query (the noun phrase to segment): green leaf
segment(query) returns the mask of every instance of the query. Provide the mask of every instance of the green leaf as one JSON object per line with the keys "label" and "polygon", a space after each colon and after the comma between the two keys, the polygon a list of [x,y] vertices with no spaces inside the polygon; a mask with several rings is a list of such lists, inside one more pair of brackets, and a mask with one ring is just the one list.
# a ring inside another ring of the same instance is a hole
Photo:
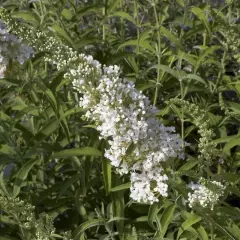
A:
{"label": "green leaf", "polygon": [[192,159],[188,161],[177,171],[177,174],[182,174],[188,171],[194,167],[199,163],[199,160],[197,159]]}
{"label": "green leaf", "polygon": [[20,18],[27,22],[31,23],[32,25],[37,26],[39,25],[39,22],[34,15],[29,12],[25,12],[17,11],[19,12],[15,12],[10,15],[14,18]]}
{"label": "green leaf", "polygon": [[76,181],[80,180],[80,175],[82,175],[78,173],[72,176],[64,183],[63,184],[61,188],[61,189],[58,194],[60,198],[75,182],[78,182]]}
{"label": "green leaf", "polygon": [[82,148],[78,148],[62,150],[62,151],[55,153],[52,156],[52,158],[64,158],[78,156],[102,156],[102,153],[98,149],[90,147],[84,147]]}
{"label": "green leaf", "polygon": [[196,126],[194,125],[192,125],[188,127],[185,129],[184,137],[186,138],[192,131],[196,129]]}
{"label": "green leaf", "polygon": [[226,104],[229,108],[230,109],[236,113],[240,114],[240,104],[235,102],[229,101],[225,101]]}
{"label": "green leaf", "polygon": [[205,214],[204,216],[206,219],[207,220],[218,228],[222,233],[223,235],[224,233],[223,237],[224,235],[229,237],[229,239],[233,240],[237,240],[230,234],[232,233],[230,233],[226,230],[224,226],[222,226],[218,223],[212,218],[209,216]]}
{"label": "green leaf", "polygon": [[67,9],[63,9],[61,13],[61,14],[65,19],[70,20],[73,18],[73,15],[71,11]]}
{"label": "green leaf", "polygon": [[58,112],[58,104],[56,99],[52,91],[43,85],[41,85],[41,87],[44,93],[47,97],[51,105],[55,112]]}
{"label": "green leaf", "polygon": [[80,112],[84,111],[83,108],[79,107],[75,107],[71,109],[66,111],[63,116],[60,117],[60,120],[62,120],[62,119],[70,116],[74,114],[76,114]]}
{"label": "green leaf", "polygon": [[[124,209],[125,205],[124,196],[124,192],[122,191],[118,191],[116,192],[112,192],[112,196],[113,204],[113,215],[114,219],[115,217],[123,219],[125,218],[125,214]],[[124,233],[124,221],[122,220],[120,221],[116,221],[114,222],[116,226],[118,232],[121,237]],[[118,185],[122,182],[121,181],[119,177],[115,175],[113,178],[113,184]]]}
{"label": "green leaf", "polygon": [[0,153],[10,155],[14,153],[14,149],[8,145],[6,144],[1,144],[0,147]]}
{"label": "green leaf", "polygon": [[211,30],[206,17],[205,14],[205,12],[201,9],[197,7],[192,7],[191,10],[203,23],[209,34],[211,33]]}
{"label": "green leaf", "polygon": [[154,52],[154,48],[150,45],[149,41],[143,39],[137,40],[139,39],[131,39],[133,40],[129,40],[122,44],[118,47],[117,51],[119,51],[119,49],[124,48],[124,47],[133,45],[134,46],[138,46],[148,50],[151,52]]}
{"label": "green leaf", "polygon": [[184,52],[179,49],[177,53],[177,57],[180,59],[183,59],[193,66],[195,66],[197,62],[197,57],[198,56],[187,53]]}
{"label": "green leaf", "polygon": [[135,219],[134,222],[148,222],[148,216],[142,216],[140,217]]}
{"label": "green leaf", "polygon": [[122,184],[118,186],[111,188],[111,192],[115,192],[125,190],[130,188],[131,184],[129,181],[128,183]]}
{"label": "green leaf", "polygon": [[104,219],[92,219],[83,223],[73,232],[74,240],[78,240],[79,235],[81,234],[88,229],[94,227],[104,225],[105,221]]}
{"label": "green leaf", "polygon": [[27,107],[27,106],[23,99],[22,98],[17,96],[17,97],[14,98],[14,100],[12,100],[12,104],[11,104],[12,106],[12,110],[21,110]]}
{"label": "green leaf", "polygon": [[74,46],[74,44],[70,37],[69,37],[67,33],[63,28],[58,25],[54,24],[56,25],[52,25],[51,28],[56,32],[68,42],[72,45],[70,46]]}
{"label": "green leaf", "polygon": [[[59,120],[55,118],[52,119],[44,125],[44,127],[38,132],[34,138],[37,142],[39,142],[43,140],[47,137],[49,136],[59,128]],[[29,140],[31,140],[30,138]]]}
{"label": "green leaf", "polygon": [[1,213],[0,218],[0,223],[7,224],[15,225],[19,223],[18,222],[12,219],[13,218],[5,215],[3,215]]}
{"label": "green leaf", "polygon": [[6,79],[2,79],[1,77],[0,82],[0,84],[3,84],[9,86],[18,86],[20,85],[16,83],[11,81],[12,80]]}
{"label": "green leaf", "polygon": [[215,45],[211,47],[207,47],[204,51],[200,56],[197,61],[196,65],[194,67],[194,73],[196,73],[199,68],[200,65],[204,60],[207,56],[212,54],[217,50],[222,48],[221,46]]}
{"label": "green leaf", "polygon": [[16,175],[13,188],[13,196],[16,197],[20,193],[20,189],[22,185],[26,179],[29,173],[29,172],[34,165],[40,162],[40,160],[38,159],[34,159],[30,160],[26,163],[23,166]]}
{"label": "green leaf", "polygon": [[154,226],[154,221],[156,221],[156,218],[159,211],[161,210],[162,206],[161,207],[159,203],[155,203],[151,205],[149,209],[148,216],[148,222],[149,226],[150,226],[154,229],[159,231],[161,230],[156,228],[158,227]]}
{"label": "green leaf", "polygon": [[184,7],[184,0],[177,0],[177,3],[182,7]]}
{"label": "green leaf", "polygon": [[179,38],[178,38],[168,30],[165,28],[165,27],[161,26],[159,32],[160,30],[160,33],[165,35],[169,40],[181,49],[182,49],[182,46],[180,41]]}
{"label": "green leaf", "polygon": [[199,76],[195,74],[189,74],[185,76],[185,78],[184,76],[182,80],[187,79],[194,80],[198,82],[204,84],[202,85],[207,86],[207,83]]}
{"label": "green leaf", "polygon": [[152,69],[159,69],[163,71],[164,72],[166,72],[173,76],[174,78],[179,79],[181,78],[186,74],[182,71],[176,71],[169,67],[170,66],[160,64],[158,65],[154,65],[147,70],[148,71]]}
{"label": "green leaf", "polygon": [[209,240],[208,235],[205,229],[201,226],[199,226],[196,230],[201,239],[202,240],[208,240],[208,238]]}
{"label": "green leaf", "polygon": [[236,146],[239,146],[240,144],[240,138],[236,138],[238,139],[234,139],[226,143],[223,149],[223,151],[226,155],[231,156],[231,149]]}
{"label": "green leaf", "polygon": [[1,119],[5,121],[6,121],[11,119],[8,115],[1,111],[0,112],[0,119]]}
{"label": "green leaf", "polygon": [[82,192],[81,188],[82,188],[82,185],[80,189],[79,187],[77,190],[75,194],[75,207],[77,211],[81,217],[83,221],[85,221],[89,220],[88,215],[81,196],[84,195],[80,192]]}
{"label": "green leaf", "polygon": [[7,190],[4,182],[3,175],[5,173],[1,172],[0,175],[0,189],[8,198],[10,195]]}
{"label": "green leaf", "polygon": [[136,23],[133,17],[128,14],[129,13],[119,11],[114,13],[110,16],[116,16],[126,19],[131,22],[135,24],[136,26]]}
{"label": "green leaf", "polygon": [[124,221],[129,219],[127,218],[113,217],[115,218],[111,218],[108,222],[109,223],[116,221],[122,221],[120,220]]}
{"label": "green leaf", "polygon": [[238,134],[234,134],[236,135],[233,135],[225,137],[219,138],[212,141],[217,144],[219,143],[223,143],[228,142],[232,140],[237,139],[240,135]]}
{"label": "green leaf", "polygon": [[65,114],[62,108],[62,106],[60,106],[59,109],[58,114],[60,119],[59,120],[63,129],[64,132],[69,142],[70,142],[70,133],[66,117],[65,118]]}
{"label": "green leaf", "polygon": [[63,213],[69,209],[71,209],[71,208],[66,206],[62,206],[58,208],[53,210],[53,211],[48,212],[48,215],[54,219],[58,216]]}
{"label": "green leaf", "polygon": [[160,222],[161,226],[161,231],[163,237],[167,231],[168,227],[171,222],[172,221],[175,209],[175,204],[173,204],[171,205],[166,208],[161,216]]}
{"label": "green leaf", "polygon": [[232,222],[233,223],[228,223],[228,226],[226,228],[236,240],[240,240],[240,229],[237,225]]}
{"label": "green leaf", "polygon": [[106,194],[106,195],[110,195],[109,194],[111,190],[111,165],[112,167],[110,160],[106,159],[103,155],[102,157],[102,165],[103,173],[104,183]]}
{"label": "green leaf", "polygon": [[98,4],[94,5],[92,3],[92,5],[84,7],[79,8],[79,10],[77,12],[77,16],[80,17],[81,17],[87,14],[92,12],[96,14],[100,13],[102,10],[102,6]]}
{"label": "green leaf", "polygon": [[231,192],[238,196],[239,198],[240,196],[240,191],[239,186],[238,188],[235,184],[234,186],[229,186],[228,188],[229,192]]}
{"label": "green leaf", "polygon": [[226,181],[230,183],[231,182],[236,184],[240,181],[239,174],[229,173],[231,172],[224,172],[226,173],[222,173],[218,175],[219,177],[224,179]]}
{"label": "green leaf", "polygon": [[183,232],[193,225],[200,221],[201,221],[202,218],[199,216],[192,214],[191,213],[191,217],[187,219],[187,220],[183,222],[178,232],[177,236],[177,240],[178,240]]}

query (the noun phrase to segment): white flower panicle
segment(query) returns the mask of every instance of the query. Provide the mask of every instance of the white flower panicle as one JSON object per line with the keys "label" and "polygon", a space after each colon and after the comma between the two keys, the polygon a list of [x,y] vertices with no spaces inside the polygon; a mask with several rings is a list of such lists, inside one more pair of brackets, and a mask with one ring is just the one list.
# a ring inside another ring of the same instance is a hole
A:
{"label": "white flower panicle", "polygon": [[211,207],[211,209],[212,211],[215,204],[216,204],[221,196],[223,196],[225,188],[226,188],[222,183],[215,181],[210,181],[209,183],[201,184],[194,184],[192,182],[189,186],[193,191],[192,193],[188,193],[188,199],[189,205],[192,209],[193,206],[199,205],[205,208],[206,207]]}
{"label": "white flower panicle", "polygon": [[32,47],[46,53],[45,61],[56,66],[59,71],[66,71],[64,77],[71,79],[74,87],[81,95],[79,101],[79,105],[86,110],[86,117],[95,122],[100,133],[100,137],[108,140],[110,148],[105,151],[105,157],[108,158],[120,174],[131,173],[131,196],[135,201],[152,203],[158,201],[158,196],[167,196],[168,187],[167,182],[168,178],[163,163],[170,158],[183,158],[182,147],[182,141],[177,133],[176,135],[173,127],[165,127],[156,120],[157,109],[151,105],[149,99],[140,91],[136,89],[134,83],[121,78],[120,75],[120,68],[117,66],[103,66],[91,56],[78,53],[71,48],[58,42],[55,38],[47,36],[42,32],[37,30],[34,37],[30,34],[29,30],[14,27],[14,24],[11,25],[10,20],[6,19],[9,23],[11,29],[13,33],[25,37]]}
{"label": "white flower panicle", "polygon": [[8,65],[10,59],[11,59],[18,62],[22,64],[26,61],[32,56],[34,52],[32,48],[21,43],[23,42],[14,35],[9,33],[5,25],[1,20],[0,22],[0,78],[3,78],[6,70],[6,66]]}
{"label": "white flower panicle", "polygon": [[99,80],[98,86],[94,87],[91,83],[91,88],[87,86],[87,83],[82,80],[73,82],[74,87],[83,95],[79,103],[81,107],[87,109],[86,116],[97,123],[97,129],[100,133],[101,137],[109,140],[110,148],[105,151],[105,157],[109,159],[114,167],[115,166],[120,174],[131,173],[131,197],[138,202],[148,202],[150,203],[157,202],[159,195],[166,197],[167,195],[168,186],[166,182],[168,178],[161,163],[172,157],[183,158],[182,149],[182,141],[177,134],[174,134],[174,128],[161,125],[155,118],[156,117],[157,109],[151,105],[147,97],[135,88],[134,83],[120,78],[120,70],[118,66],[111,66],[107,67],[103,66],[103,73]]}

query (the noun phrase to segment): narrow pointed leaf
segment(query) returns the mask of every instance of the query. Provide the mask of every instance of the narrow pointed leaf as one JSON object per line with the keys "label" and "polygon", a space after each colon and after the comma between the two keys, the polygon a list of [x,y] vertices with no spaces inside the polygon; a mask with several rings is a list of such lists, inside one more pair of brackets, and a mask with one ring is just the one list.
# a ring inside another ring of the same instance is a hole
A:
{"label": "narrow pointed leaf", "polygon": [[16,175],[16,176],[13,188],[13,196],[15,197],[20,193],[20,189],[22,185],[26,179],[29,173],[29,172],[35,164],[39,163],[40,160],[38,159],[32,159],[23,165],[22,167]]}
{"label": "narrow pointed leaf", "polygon": [[101,156],[101,151],[98,150],[98,149],[90,147],[85,147],[81,148],[68,149],[58,152],[57,152],[52,155],[52,158],[64,158],[78,156]]}

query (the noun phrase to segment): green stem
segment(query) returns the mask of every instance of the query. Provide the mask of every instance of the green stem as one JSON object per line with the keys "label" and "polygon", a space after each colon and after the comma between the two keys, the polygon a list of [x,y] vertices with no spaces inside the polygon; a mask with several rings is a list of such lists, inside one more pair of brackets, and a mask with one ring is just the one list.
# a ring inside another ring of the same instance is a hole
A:
{"label": "green stem", "polygon": [[[182,144],[182,146],[183,150],[185,146],[184,139],[184,134],[185,136],[184,132],[185,128],[184,130],[184,109],[182,106],[181,111],[181,137],[183,141]],[[183,102],[184,98],[184,90],[181,76],[180,75],[179,73],[180,92],[181,94],[181,99]],[[181,70],[182,64],[182,58],[180,58],[179,57],[177,66],[179,70]]]}
{"label": "green stem", "polygon": [[136,78],[138,78],[139,74],[139,61],[140,45],[139,47],[140,43],[139,45],[140,41],[140,36],[139,25],[138,10],[137,0],[134,0],[134,17],[136,21],[137,33],[137,69]]}
{"label": "green stem", "polygon": [[104,43],[106,39],[106,31],[105,18],[107,14],[107,0],[104,1],[104,6],[102,10],[104,20],[102,28],[102,34],[103,34],[102,36]]}
{"label": "green stem", "polygon": [[232,23],[232,3],[230,3],[228,8],[229,22],[230,26]]}
{"label": "green stem", "polygon": [[181,29],[179,39],[180,37],[180,41],[181,40],[184,33],[184,27],[186,22],[187,14],[188,7],[187,6],[187,1],[184,1],[184,12],[183,21]]}
{"label": "green stem", "polygon": [[[185,146],[184,139],[184,134],[185,136],[184,131],[184,110],[182,106],[181,113],[181,137],[183,141],[182,142],[182,146],[183,150]],[[181,100],[184,100],[184,93],[183,88],[182,79],[180,79],[180,86],[181,96]]]}
{"label": "green stem", "polygon": [[[124,29],[124,20],[122,17],[120,21],[121,21],[121,28],[120,30],[121,40],[124,36],[124,32],[125,34]],[[120,3],[121,12],[122,11],[124,11],[123,4],[123,0],[121,0]],[[123,40],[125,40],[124,38]]]}
{"label": "green stem", "polygon": [[203,34],[203,46],[206,46],[207,39],[207,35],[206,30]]}
{"label": "green stem", "polygon": [[[158,40],[157,47],[157,53],[158,65],[159,67],[161,63],[161,35],[160,31],[161,33],[160,25],[158,17],[156,7],[154,2],[153,6],[155,19],[156,23],[157,35]],[[157,79],[155,91],[153,105],[155,106],[157,102],[158,93],[160,80],[161,79],[160,76],[160,69],[158,66],[157,70]]]}
{"label": "green stem", "polygon": [[220,83],[225,72],[225,64],[226,54],[226,50],[224,50],[224,51],[221,63],[221,71],[219,71],[216,83],[213,89],[213,92],[214,94],[219,84]]}

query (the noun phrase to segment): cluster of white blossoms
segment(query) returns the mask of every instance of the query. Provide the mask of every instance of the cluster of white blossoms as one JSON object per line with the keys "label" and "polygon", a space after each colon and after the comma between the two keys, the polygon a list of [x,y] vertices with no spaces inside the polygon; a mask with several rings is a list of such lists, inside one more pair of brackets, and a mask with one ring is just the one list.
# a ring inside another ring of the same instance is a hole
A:
{"label": "cluster of white blossoms", "polygon": [[188,193],[188,199],[189,205],[192,209],[193,206],[199,205],[203,207],[211,207],[211,209],[212,211],[215,204],[216,204],[221,196],[223,196],[225,188],[226,188],[222,183],[215,181],[210,181],[207,185],[205,184],[195,184],[191,183],[189,186],[193,191],[193,193]]}
{"label": "cluster of white blossoms", "polygon": [[22,64],[26,61],[32,56],[34,52],[32,47],[29,47],[23,44],[22,43],[20,39],[19,39],[14,35],[9,33],[5,25],[1,20],[0,23],[0,78],[4,78],[5,71],[10,59],[14,61],[16,61]]}
{"label": "cluster of white blossoms", "polygon": [[[94,121],[97,125],[97,129],[100,133],[100,137],[108,140],[110,148],[105,151],[105,157],[109,159],[112,165],[116,167],[117,171],[121,174],[131,173],[131,198],[139,202],[150,202],[148,203],[158,202],[158,196],[167,196],[168,186],[166,182],[168,178],[163,167],[162,163],[172,157],[183,158],[182,147],[182,141],[178,135],[174,133],[174,128],[161,125],[156,119],[157,109],[151,105],[149,99],[140,91],[136,89],[134,83],[120,78],[120,70],[118,66],[103,66],[103,70],[97,84],[86,82],[82,76],[79,80],[74,80],[73,85],[82,95],[79,105],[87,110],[86,116]],[[93,66],[98,66],[98,72],[102,68],[99,63],[94,62]]]}
{"label": "cluster of white blossoms", "polygon": [[163,163],[172,158],[184,158],[182,148],[183,142],[173,127],[165,127],[156,119],[157,109],[151,105],[149,99],[140,91],[136,89],[134,83],[121,78],[120,76],[121,72],[119,66],[103,66],[91,56],[78,53],[71,48],[58,42],[54,37],[48,36],[39,30],[35,31],[35,35],[31,36],[30,30],[15,27],[7,17],[6,19],[12,32],[26,38],[30,45],[42,52],[49,53],[45,55],[45,61],[56,66],[59,71],[65,71],[64,77],[71,80],[75,89],[80,93],[79,105],[86,110],[86,117],[95,122],[101,138],[108,140],[110,147],[105,150],[105,156],[117,170],[121,174],[130,173],[131,185],[131,196],[134,201],[151,203],[158,202],[158,196],[168,196],[168,173]]}

